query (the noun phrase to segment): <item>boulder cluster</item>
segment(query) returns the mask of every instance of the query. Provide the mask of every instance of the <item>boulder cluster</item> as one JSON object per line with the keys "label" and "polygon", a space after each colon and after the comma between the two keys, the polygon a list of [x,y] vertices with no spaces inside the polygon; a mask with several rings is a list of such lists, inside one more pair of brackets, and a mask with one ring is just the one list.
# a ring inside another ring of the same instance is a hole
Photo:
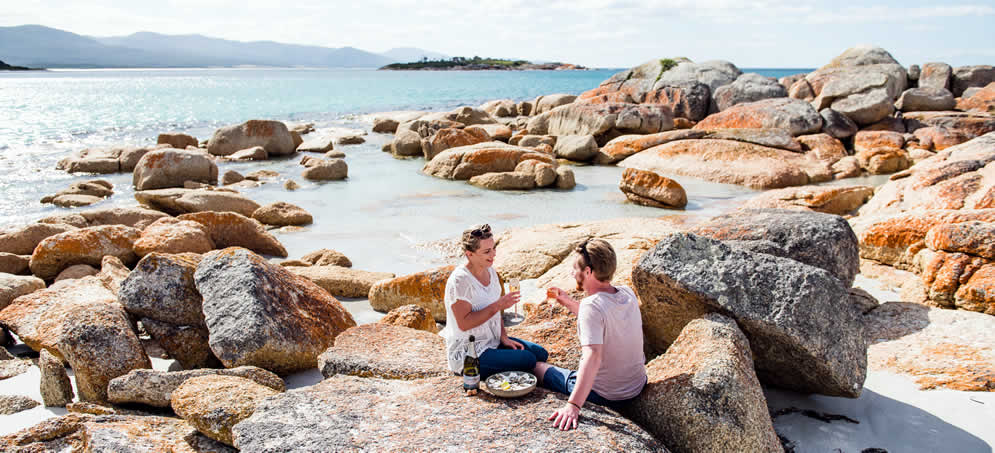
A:
{"label": "boulder cluster", "polygon": [[816,71],[775,79],[744,72],[728,61],[694,62],[685,58],[653,60],[617,74],[579,96],[556,94],[525,101],[493,100],[476,108],[464,107],[448,112],[391,112],[374,117],[373,132],[395,133],[393,141],[383,148],[397,157],[425,157],[424,173],[447,179],[465,179],[484,188],[525,190],[546,185],[531,180],[505,150],[498,159],[494,149],[513,150],[539,162],[588,162],[603,165],[616,165],[662,175],[655,177],[628,172],[619,185],[630,201],[656,207],[681,208],[681,185],[663,175],[692,177],[764,190],[806,185],[869,174],[896,173],[947,148],[995,131],[995,70],[990,66],[952,67],[941,62],[903,67],[883,48],[861,46],[849,49]]}
{"label": "boulder cluster", "polygon": [[[105,173],[132,172],[136,198],[143,204],[175,215],[206,210],[232,210],[251,217],[253,202],[240,196],[235,188],[253,188],[281,175],[271,170],[257,170],[245,175],[230,169],[219,177],[218,162],[259,161],[294,155],[299,152],[322,152],[325,158],[306,156],[301,161],[303,178],[314,181],[344,180],[349,175],[344,152],[334,149],[335,144],[344,145],[364,143],[364,131],[337,129],[324,130],[321,135],[305,141],[301,136],[316,131],[311,123],[289,127],[284,122],[269,120],[249,120],[242,124],[227,126],[217,130],[212,138],[201,143],[194,137],[180,133],[163,133],[158,136],[156,145],[145,147],[120,147],[104,149],[84,149],[60,161],[56,168],[71,173]],[[75,181],[66,189],[43,198],[41,202],[69,208],[93,205],[113,195],[113,185],[105,180]],[[311,223],[304,214],[294,213],[291,220],[282,218],[266,224],[281,226]],[[289,178],[284,185],[290,191],[300,186]],[[199,192],[187,193],[199,189],[216,191],[211,193]],[[227,188],[217,188],[219,182]]]}
{"label": "boulder cluster", "polygon": [[[775,80],[742,72],[729,62],[662,58],[622,72],[582,95],[551,95],[520,102],[501,100],[445,112],[394,112],[374,118],[373,132],[395,134],[384,150],[399,158],[422,157],[424,174],[496,190],[571,189],[576,185],[571,163],[624,166],[618,187],[632,203],[679,210],[689,203],[686,190],[666,174],[769,190],[723,214],[705,220],[682,217],[631,218],[511,229],[495,237],[500,250],[494,265],[500,279],[533,279],[538,287],[575,288],[573,250],[592,237],[607,240],[618,254],[613,284],[631,286],[640,300],[649,382],[636,402],[618,411],[585,404],[577,431],[558,432],[545,420],[567,397],[540,389],[511,402],[487,394],[467,399],[447,365],[438,323],[445,323],[444,294],[453,264],[402,276],[356,269],[344,254],[325,248],[287,261],[288,251],[267,229],[311,224],[312,214],[290,203],[260,204],[235,191],[280,177],[269,170],[219,175],[218,163],[311,153],[301,159],[302,178],[319,181],[346,179],[349,171],[339,146],[362,142],[362,131],[331,131],[303,140],[314,128],[258,119],[220,129],[204,144],[185,134],[161,134],[153,147],[81,151],[58,165],[69,172],[132,172],[139,208],[90,209],[61,214],[0,232],[0,380],[39,367],[42,404],[66,408],[67,414],[0,438],[2,451],[293,451],[477,449],[687,451],[784,451],[788,441],[777,434],[762,386],[847,398],[860,397],[869,370],[910,375],[921,388],[995,391],[995,244],[995,69],[930,63],[904,68],[881,48],[851,48],[815,72]],[[507,333],[545,346],[554,365],[577,369],[581,356],[575,316],[556,303],[525,304],[526,320]],[[113,194],[109,182],[94,180],[75,183],[44,201],[67,207],[87,206]],[[881,302],[853,285],[861,272],[901,291],[904,302]],[[339,298],[360,298],[387,315],[377,323],[358,325]],[[810,184],[866,174],[892,174],[881,187]],[[317,369],[324,380],[289,392],[282,376]],[[23,411],[40,404],[28,398],[3,397],[0,414]],[[17,357],[6,349],[17,340],[37,352],[37,361]],[[176,360],[168,371],[152,370],[154,356]],[[474,420],[473,430],[452,429],[452,420]]]}
{"label": "boulder cluster", "polygon": [[861,242],[860,253],[862,258],[897,269],[913,272],[919,276],[919,281],[902,294],[911,300],[941,307],[969,310],[995,315],[995,300],[992,289],[995,284],[995,251],[992,239],[995,233],[995,132],[944,150],[933,157],[891,177],[859,211],[861,215],[851,220]]}
{"label": "boulder cluster", "polygon": [[[527,190],[547,187],[568,190],[576,185],[573,171],[557,162],[555,154],[589,151],[597,147],[585,137],[565,137],[560,145],[555,145],[555,138],[521,135],[512,137],[512,128],[497,121],[490,113],[499,110],[491,104],[480,108],[464,107],[448,112],[434,113],[412,112],[397,112],[382,114],[374,119],[374,132],[395,133],[394,140],[383,148],[397,158],[422,157],[427,161],[422,171],[429,175],[450,180],[465,180],[478,187],[493,190]],[[520,108],[509,100],[507,104],[517,112]]]}
{"label": "boulder cluster", "polygon": [[954,68],[938,62],[906,70],[885,50],[872,47],[858,47],[849,49],[818,70],[774,80],[754,74],[744,74],[728,62],[716,61],[697,63],[686,60],[656,60],[613,76],[596,89],[582,94],[577,101],[608,104],[623,102],[644,105],[667,105],[689,130],[616,138],[602,147],[595,162],[608,163],[666,174],[688,176],[760,189],[782,188],[856,176],[864,172],[878,174],[898,172],[944,149],[995,130],[995,118],[991,114],[990,102],[995,72],[990,65]]}

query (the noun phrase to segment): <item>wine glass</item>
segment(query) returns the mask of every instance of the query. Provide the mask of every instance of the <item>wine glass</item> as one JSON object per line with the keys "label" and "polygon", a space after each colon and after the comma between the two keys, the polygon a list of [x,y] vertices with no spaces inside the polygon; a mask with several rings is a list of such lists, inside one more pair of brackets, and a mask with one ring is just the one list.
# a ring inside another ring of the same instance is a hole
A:
{"label": "wine glass", "polygon": [[[515,292],[520,291],[521,287],[521,283],[519,278],[510,278],[508,284],[509,292]],[[521,302],[517,303],[513,307],[513,322],[521,322],[525,317],[519,313],[519,306]]]}

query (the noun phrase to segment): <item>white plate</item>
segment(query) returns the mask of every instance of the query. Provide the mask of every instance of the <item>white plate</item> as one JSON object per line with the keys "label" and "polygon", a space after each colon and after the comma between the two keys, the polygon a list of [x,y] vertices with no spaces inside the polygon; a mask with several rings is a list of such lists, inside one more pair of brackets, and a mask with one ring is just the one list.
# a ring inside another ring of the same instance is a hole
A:
{"label": "white plate", "polygon": [[486,379],[485,386],[488,392],[496,396],[510,398],[522,396],[529,393],[536,388],[537,378],[531,373],[519,371],[508,371],[495,374]]}

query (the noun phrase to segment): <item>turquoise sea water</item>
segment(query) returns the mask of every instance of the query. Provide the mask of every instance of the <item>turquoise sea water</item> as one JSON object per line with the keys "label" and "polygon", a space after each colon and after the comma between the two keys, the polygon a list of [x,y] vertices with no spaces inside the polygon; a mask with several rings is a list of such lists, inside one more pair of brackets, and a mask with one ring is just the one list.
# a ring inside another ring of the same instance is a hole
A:
{"label": "turquoise sea water", "polygon": [[[520,100],[553,93],[579,93],[595,87],[618,70],[568,71],[397,72],[364,70],[293,69],[206,69],[198,70],[112,70],[0,73],[0,226],[18,225],[68,210],[38,203],[42,196],[57,192],[73,181],[91,179],[93,175],[70,175],[53,169],[58,160],[72,152],[88,147],[153,144],[158,133],[178,130],[206,140],[217,127],[256,118],[316,123],[318,135],[332,127],[370,131],[370,113],[393,110],[444,110],[504,98]],[[278,180],[242,192],[260,203],[286,201],[300,205],[314,214],[315,223],[302,232],[276,232],[294,258],[323,246],[344,251],[359,269],[403,273],[421,270],[442,262],[438,251],[424,244],[454,237],[467,225],[488,221],[498,230],[510,227],[630,216],[713,215],[755,192],[747,189],[681,177],[676,178],[687,190],[690,201],[686,211],[667,211],[629,204],[617,187],[621,169],[614,167],[575,167],[578,187],[572,191],[495,192],[478,189],[463,182],[441,180],[420,174],[423,159],[397,160],[379,150],[393,136],[369,133],[366,144],[337,147],[348,155],[349,180],[319,184],[304,181],[296,158],[250,163],[219,163],[221,173],[233,169],[243,173],[264,168],[280,172]],[[114,184],[116,195],[94,207],[135,205],[130,174],[100,175]],[[288,193],[281,184],[289,178],[301,183],[303,189]],[[761,70],[764,75],[779,77],[804,70]]]}

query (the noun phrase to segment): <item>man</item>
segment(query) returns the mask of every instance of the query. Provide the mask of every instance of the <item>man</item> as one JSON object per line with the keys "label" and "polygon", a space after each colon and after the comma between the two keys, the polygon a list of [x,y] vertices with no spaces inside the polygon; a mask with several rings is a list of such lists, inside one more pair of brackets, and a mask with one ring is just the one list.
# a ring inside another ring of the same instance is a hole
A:
{"label": "man", "polygon": [[582,357],[577,372],[539,362],[533,371],[544,388],[569,395],[568,403],[549,417],[561,431],[576,428],[581,406],[586,402],[617,408],[637,397],[647,382],[641,318],[638,302],[631,288],[610,285],[616,266],[616,255],[610,244],[603,240],[593,239],[579,245],[573,271],[578,286],[587,296],[578,303],[559,287],[549,289],[556,301],[577,315],[577,328],[582,348]]}

